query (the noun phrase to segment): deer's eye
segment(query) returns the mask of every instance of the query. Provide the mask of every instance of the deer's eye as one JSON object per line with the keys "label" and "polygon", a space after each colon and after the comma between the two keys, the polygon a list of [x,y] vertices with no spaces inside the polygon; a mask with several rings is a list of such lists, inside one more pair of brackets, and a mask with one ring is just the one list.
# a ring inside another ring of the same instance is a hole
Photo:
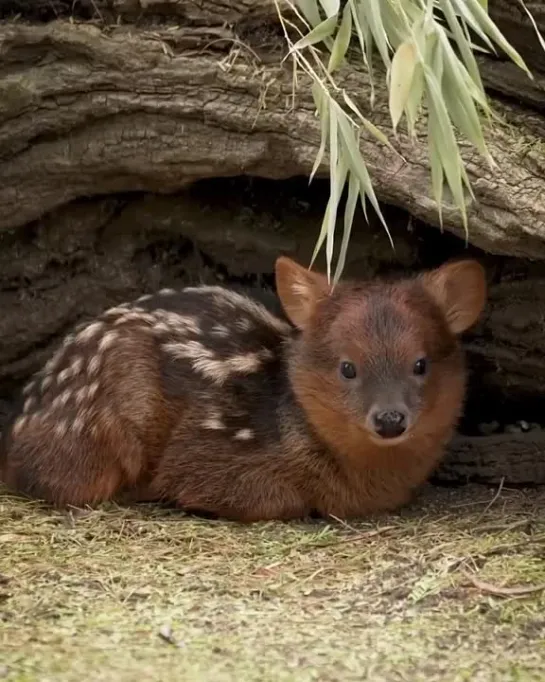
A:
{"label": "deer's eye", "polygon": [[351,379],[355,378],[357,374],[355,365],[352,363],[347,361],[343,361],[340,366],[340,371],[343,377],[347,379]]}
{"label": "deer's eye", "polygon": [[419,358],[415,363],[413,369],[413,373],[417,376],[422,376],[426,374],[428,370],[428,362],[426,358]]}

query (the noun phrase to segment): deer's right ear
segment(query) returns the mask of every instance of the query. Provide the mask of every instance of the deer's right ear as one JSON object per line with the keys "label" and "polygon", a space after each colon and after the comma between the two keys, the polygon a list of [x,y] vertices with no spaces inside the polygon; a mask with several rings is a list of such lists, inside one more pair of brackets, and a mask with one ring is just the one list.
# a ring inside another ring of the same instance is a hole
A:
{"label": "deer's right ear", "polygon": [[452,333],[459,335],[473,325],[481,314],[486,304],[487,290],[486,273],[482,265],[475,260],[468,259],[457,261],[449,262],[422,275],[423,284],[441,307]]}
{"label": "deer's right ear", "polygon": [[318,301],[328,295],[330,288],[325,275],[308,270],[288,257],[282,256],[277,259],[275,266],[275,275],[277,292],[286,313],[293,324],[300,329],[305,328],[311,316]]}

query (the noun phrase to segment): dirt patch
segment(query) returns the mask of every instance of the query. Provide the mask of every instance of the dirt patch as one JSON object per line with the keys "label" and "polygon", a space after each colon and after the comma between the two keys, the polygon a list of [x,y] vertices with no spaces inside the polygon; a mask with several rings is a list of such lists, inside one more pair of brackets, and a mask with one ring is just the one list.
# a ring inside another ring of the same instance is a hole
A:
{"label": "dirt patch", "polygon": [[[53,679],[60,682],[85,679],[93,669],[92,680],[123,682],[140,678],[168,680],[344,680],[536,680],[544,678],[545,592],[531,590],[545,583],[545,493],[489,489],[473,486],[457,490],[430,489],[403,512],[347,526],[337,523],[271,523],[248,526],[186,517],[170,510],[143,506],[127,509],[105,506],[95,511],[64,514],[4,494],[0,499],[0,675],[9,682]],[[528,593],[496,596],[489,590],[527,586]]]}

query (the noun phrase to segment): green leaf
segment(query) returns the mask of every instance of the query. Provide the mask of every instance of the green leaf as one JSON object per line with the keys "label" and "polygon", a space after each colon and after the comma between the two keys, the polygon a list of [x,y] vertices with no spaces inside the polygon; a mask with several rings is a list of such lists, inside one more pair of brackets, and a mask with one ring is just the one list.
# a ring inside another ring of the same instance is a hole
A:
{"label": "green leaf", "polygon": [[296,0],[296,4],[299,8],[311,27],[315,27],[319,25],[322,20],[320,14],[319,8],[316,0]]}
{"label": "green leaf", "polygon": [[432,49],[430,61],[430,65],[435,75],[438,84],[441,89],[443,79],[444,70],[443,51],[443,47],[439,39],[439,33],[438,38],[434,45]]}
{"label": "green leaf", "polygon": [[467,232],[467,217],[462,182],[462,175],[461,171],[462,161],[454,133],[437,78],[430,68],[426,67],[424,72],[428,94],[429,122],[430,139],[434,140],[444,173],[456,204],[461,212],[464,225]]}
{"label": "green leaf", "polygon": [[462,131],[467,138],[487,160],[491,158],[486,146],[479,117],[473,100],[467,88],[467,82],[462,75],[466,68],[459,61],[446,37],[440,35],[440,41],[443,46],[445,76],[443,82],[443,91],[448,112],[455,125]]}
{"label": "green leaf", "polygon": [[[490,18],[488,14],[482,6],[479,0],[463,0],[467,5],[468,9],[472,12],[476,20],[482,28],[501,48],[511,59],[514,63],[522,69],[532,78],[533,77],[523,59],[516,49],[507,41],[497,26]],[[458,4],[462,1],[457,0]]]}
{"label": "green leaf", "polygon": [[333,282],[333,287],[337,284],[341,276],[345,265],[348,248],[356,207],[360,189],[360,182],[354,173],[350,173],[348,181],[348,194],[345,206],[343,235],[342,239]]}
{"label": "green leaf", "polygon": [[328,18],[337,17],[339,10],[340,4],[340,0],[319,0],[320,4],[323,8]]}
{"label": "green leaf", "polygon": [[[389,52],[390,45],[387,33],[382,20],[381,7],[381,0],[366,0],[359,5],[363,20],[363,25],[366,25],[373,37],[374,41],[383,61],[384,65],[389,68],[391,62]],[[369,41],[367,41],[367,46],[369,51]]]}
{"label": "green leaf", "polygon": [[328,138],[329,124],[329,108],[326,100],[326,96],[321,86],[315,82],[312,87],[312,92],[318,113],[320,118],[321,136],[321,141],[309,179],[309,185],[322,162]]}
{"label": "green leaf", "polygon": [[479,89],[484,93],[484,90],[479,70],[471,45],[459,24],[451,4],[447,1],[442,4],[443,11],[448,24],[455,38],[458,48],[470,75]]}
{"label": "green leaf", "polygon": [[365,11],[365,4],[366,0],[350,0],[353,8],[353,17],[358,36],[361,36],[360,41],[364,63],[367,68],[369,76],[370,92],[370,106],[374,107],[375,95],[373,57],[373,42],[370,27],[367,21]]}
{"label": "green leaf", "polygon": [[348,170],[348,163],[344,154],[339,154],[338,136],[339,130],[339,121],[338,114],[344,114],[337,106],[331,106],[330,113],[330,197],[328,206],[329,210],[327,226],[326,255],[328,280],[330,280],[331,272],[331,265],[333,258],[334,235],[338,205],[340,200],[342,189],[345,183]]}
{"label": "green leaf", "polygon": [[343,90],[343,97],[346,103],[359,119],[364,127],[379,141],[389,147],[392,151],[396,152],[395,148],[391,144],[385,134],[381,131],[369,120],[363,116],[353,101],[346,92],[347,91]]}
{"label": "green leaf", "polygon": [[327,69],[330,73],[337,69],[342,63],[344,59],[351,40],[352,30],[352,19],[351,8],[347,2],[343,10],[341,24],[337,33],[331,53]]}
{"label": "green leaf", "polygon": [[394,133],[405,109],[411,90],[417,59],[416,48],[413,42],[403,42],[396,51],[392,60],[390,74],[389,103],[390,113],[394,130]]}
{"label": "green leaf", "polygon": [[352,15],[353,23],[359,42],[363,60],[365,65],[368,66],[367,61],[366,47],[366,43],[360,23],[359,17],[356,6],[355,0],[348,0],[348,4],[350,7]]}
{"label": "green leaf", "polygon": [[312,29],[309,33],[294,44],[292,50],[298,50],[303,48],[323,41],[332,36],[337,24],[337,17],[332,17],[325,20]]}
{"label": "green leaf", "polygon": [[469,10],[466,0],[441,0],[441,9],[444,3],[451,3],[456,8],[457,14],[461,16],[466,24],[475,32],[488,47],[493,54],[497,54],[496,50],[492,42],[480,24]]}
{"label": "green leaf", "polygon": [[[356,137],[347,117],[341,109],[342,115],[338,115],[339,129],[343,146],[347,157],[350,170],[356,173],[359,179],[363,194],[368,196],[370,201],[373,206],[387,233],[393,246],[393,242],[390,233],[379,206],[367,168],[362,158],[359,146],[359,141]],[[364,212],[366,213],[365,205],[363,205]]]}
{"label": "green leaf", "polygon": [[442,204],[443,198],[443,189],[444,175],[440,156],[434,136],[432,117],[428,118],[428,135],[429,157],[431,172],[432,189],[433,197],[436,203],[438,211],[440,226],[443,230]]}

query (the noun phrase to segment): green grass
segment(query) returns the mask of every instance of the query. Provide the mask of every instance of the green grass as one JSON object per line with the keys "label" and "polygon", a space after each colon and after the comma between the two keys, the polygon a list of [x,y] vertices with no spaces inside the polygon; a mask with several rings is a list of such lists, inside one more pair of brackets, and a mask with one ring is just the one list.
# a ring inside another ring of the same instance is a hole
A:
{"label": "green grass", "polygon": [[0,493],[0,678],[11,682],[50,681],[206,680],[215,681],[361,680],[460,681],[545,679],[545,592],[539,591],[516,596],[493,596],[471,579],[497,586],[534,586],[545,582],[545,492],[502,490],[500,495],[486,488],[469,487],[459,490],[429,489],[404,512],[347,526],[337,523],[272,523],[247,526],[189,518],[173,511],[146,506],[124,509],[111,505],[95,511],[64,514]]}

